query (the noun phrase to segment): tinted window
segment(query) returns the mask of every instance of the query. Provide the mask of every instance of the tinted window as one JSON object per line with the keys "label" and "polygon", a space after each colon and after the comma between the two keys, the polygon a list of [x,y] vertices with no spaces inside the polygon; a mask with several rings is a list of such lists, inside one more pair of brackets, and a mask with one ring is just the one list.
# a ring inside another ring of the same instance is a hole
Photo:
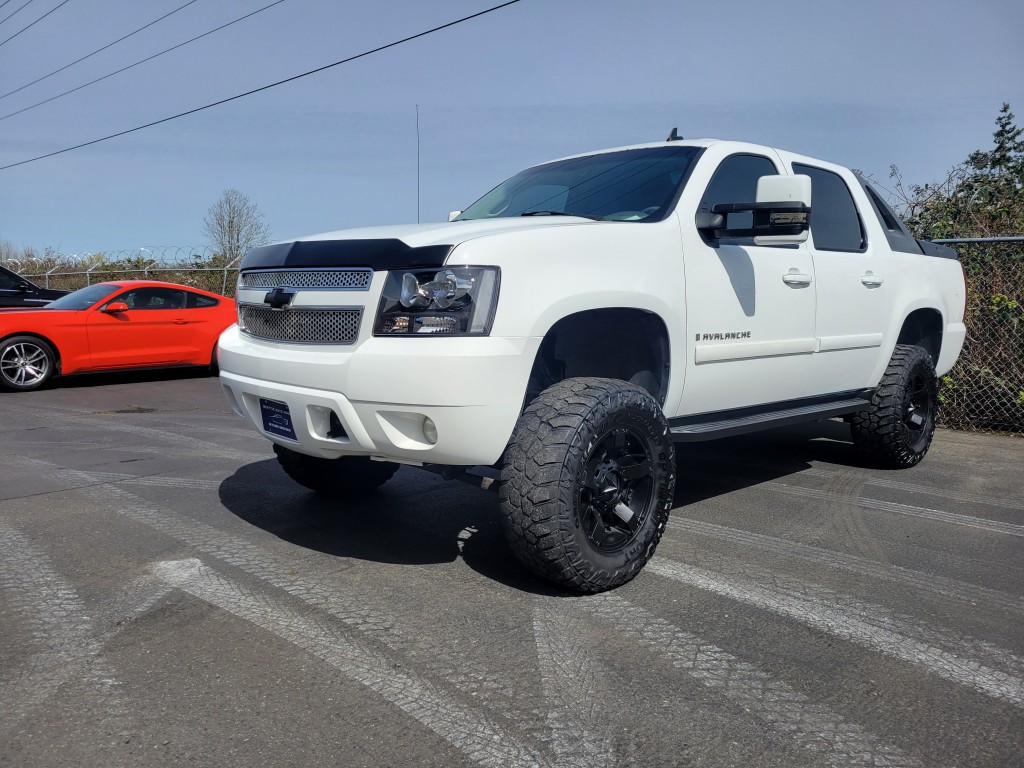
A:
{"label": "tinted window", "polygon": [[[757,182],[760,177],[768,175],[777,175],[777,168],[767,157],[756,155],[741,154],[728,157],[720,164],[706,190],[699,206],[699,212],[709,212],[714,205],[724,203],[754,202],[756,198]],[[728,213],[726,227],[734,229],[747,229],[753,227],[753,214],[750,212]]]}
{"label": "tinted window", "polygon": [[126,303],[131,310],[160,310],[185,308],[185,291],[166,288],[146,287],[132,290],[115,298],[116,300]]}
{"label": "tinted window", "polygon": [[189,308],[203,308],[216,306],[219,304],[219,300],[203,295],[189,292],[187,295]]}
{"label": "tinted window", "polygon": [[501,184],[464,211],[457,220],[513,217],[534,213],[576,215],[624,221],[657,220],[665,217],[686,178],[693,160],[701,152],[698,147],[676,146],[670,147],[611,152],[559,161],[528,169]]}
{"label": "tinted window", "polygon": [[858,212],[848,187],[838,175],[829,171],[801,164],[793,164],[794,173],[810,176],[812,181],[811,226],[810,231],[814,246],[821,250],[856,252],[864,249],[864,237]]}
{"label": "tinted window", "polygon": [[894,231],[900,231],[902,229],[897,221],[896,217],[889,207],[880,197],[873,188],[866,184],[863,186],[871,199],[876,209],[880,221],[887,230]]}
{"label": "tinted window", "polygon": [[878,193],[864,178],[858,176],[858,180],[869,198],[875,211],[891,250],[919,254],[923,252],[918,242]]}
{"label": "tinted window", "polygon": [[24,282],[21,279],[4,271],[0,271],[0,289],[16,289],[21,282]]}

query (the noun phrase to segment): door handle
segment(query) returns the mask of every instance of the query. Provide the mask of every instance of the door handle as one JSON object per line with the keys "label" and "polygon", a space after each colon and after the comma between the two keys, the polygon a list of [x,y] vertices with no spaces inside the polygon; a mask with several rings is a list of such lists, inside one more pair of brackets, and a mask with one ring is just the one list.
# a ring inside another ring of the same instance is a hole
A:
{"label": "door handle", "polygon": [[883,277],[868,271],[860,279],[863,285],[870,287],[877,287],[882,285],[884,281]]}
{"label": "door handle", "polygon": [[809,285],[812,281],[812,277],[806,274],[793,271],[785,274],[781,277],[786,284],[802,286]]}
{"label": "door handle", "polygon": [[173,323],[177,325],[183,325],[187,324],[188,321],[185,319],[177,318],[173,320]]}

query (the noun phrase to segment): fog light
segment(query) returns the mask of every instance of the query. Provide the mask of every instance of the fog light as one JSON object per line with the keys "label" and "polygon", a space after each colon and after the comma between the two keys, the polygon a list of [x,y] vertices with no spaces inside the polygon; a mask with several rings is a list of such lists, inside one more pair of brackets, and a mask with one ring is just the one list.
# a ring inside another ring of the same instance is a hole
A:
{"label": "fog light", "polygon": [[422,426],[424,438],[431,444],[436,444],[438,437],[436,426],[434,422],[429,417],[425,417]]}

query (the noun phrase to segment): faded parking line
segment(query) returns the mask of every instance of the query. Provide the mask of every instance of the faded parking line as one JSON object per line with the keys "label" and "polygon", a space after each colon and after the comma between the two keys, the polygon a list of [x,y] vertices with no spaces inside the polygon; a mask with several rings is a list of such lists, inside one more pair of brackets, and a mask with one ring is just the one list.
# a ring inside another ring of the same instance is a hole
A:
{"label": "faded parking line", "polygon": [[676,667],[726,698],[734,701],[781,733],[791,736],[803,748],[826,755],[830,764],[848,766],[886,766],[890,768],[915,768],[921,764],[894,746],[885,744],[860,726],[849,722],[826,706],[812,701],[783,681],[734,656],[699,637],[683,630],[612,593],[579,598],[579,610],[586,610],[610,625],[638,640],[655,653],[665,657]]}
{"label": "faded parking line", "polygon": [[[656,556],[646,568],[663,577],[745,603],[770,612],[790,617],[824,632],[875,650],[889,656],[924,668],[948,680],[1024,708],[1024,680],[960,655],[964,648],[952,653],[937,646],[933,637],[923,639],[913,636],[924,629],[919,625],[903,625],[893,621],[888,622],[889,626],[876,626],[864,616],[851,615],[850,606],[808,595],[809,585],[802,584],[803,595],[765,588],[755,581],[730,577]],[[1007,652],[996,650],[1003,660],[1016,665],[1021,661]]]}
{"label": "faded parking line", "polygon": [[243,589],[196,559],[157,563],[152,572],[174,586],[282,638],[311,653],[373,691],[464,752],[481,766],[500,768],[540,765],[545,762],[540,754],[482,714],[459,704],[411,671],[397,670],[389,660],[370,647],[333,629],[328,623],[296,611],[279,600]]}
{"label": "faded parking line", "polygon": [[746,546],[810,562],[924,590],[962,603],[973,604],[979,603],[1024,614],[1024,598],[968,583],[895,565],[886,565],[870,559],[765,535],[688,518],[671,517],[668,524],[669,528]]}
{"label": "faded parking line", "polygon": [[0,670],[3,694],[0,698],[0,724],[10,727],[40,706],[66,682],[84,680],[105,702],[104,716],[111,716],[122,710],[116,691],[116,680],[108,668],[86,608],[78,594],[51,566],[48,557],[25,536],[0,520],[0,589],[6,593],[17,614],[17,621],[25,627],[33,645],[31,656],[15,670],[6,665]]}

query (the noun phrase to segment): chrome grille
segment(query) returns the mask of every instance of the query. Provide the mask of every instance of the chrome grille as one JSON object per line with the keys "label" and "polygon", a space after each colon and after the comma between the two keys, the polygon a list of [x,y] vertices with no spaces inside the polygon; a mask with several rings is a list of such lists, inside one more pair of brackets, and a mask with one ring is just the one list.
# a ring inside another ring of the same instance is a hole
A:
{"label": "chrome grille", "polygon": [[239,284],[241,288],[273,288],[278,287],[335,289],[348,290],[368,290],[371,282],[373,273],[372,269],[358,269],[328,270],[283,270],[249,271],[241,273]]}
{"label": "chrome grille", "polygon": [[239,327],[244,333],[267,340],[297,343],[324,344],[352,344],[357,340],[362,312],[362,308],[295,308],[276,310],[261,305],[239,304]]}

